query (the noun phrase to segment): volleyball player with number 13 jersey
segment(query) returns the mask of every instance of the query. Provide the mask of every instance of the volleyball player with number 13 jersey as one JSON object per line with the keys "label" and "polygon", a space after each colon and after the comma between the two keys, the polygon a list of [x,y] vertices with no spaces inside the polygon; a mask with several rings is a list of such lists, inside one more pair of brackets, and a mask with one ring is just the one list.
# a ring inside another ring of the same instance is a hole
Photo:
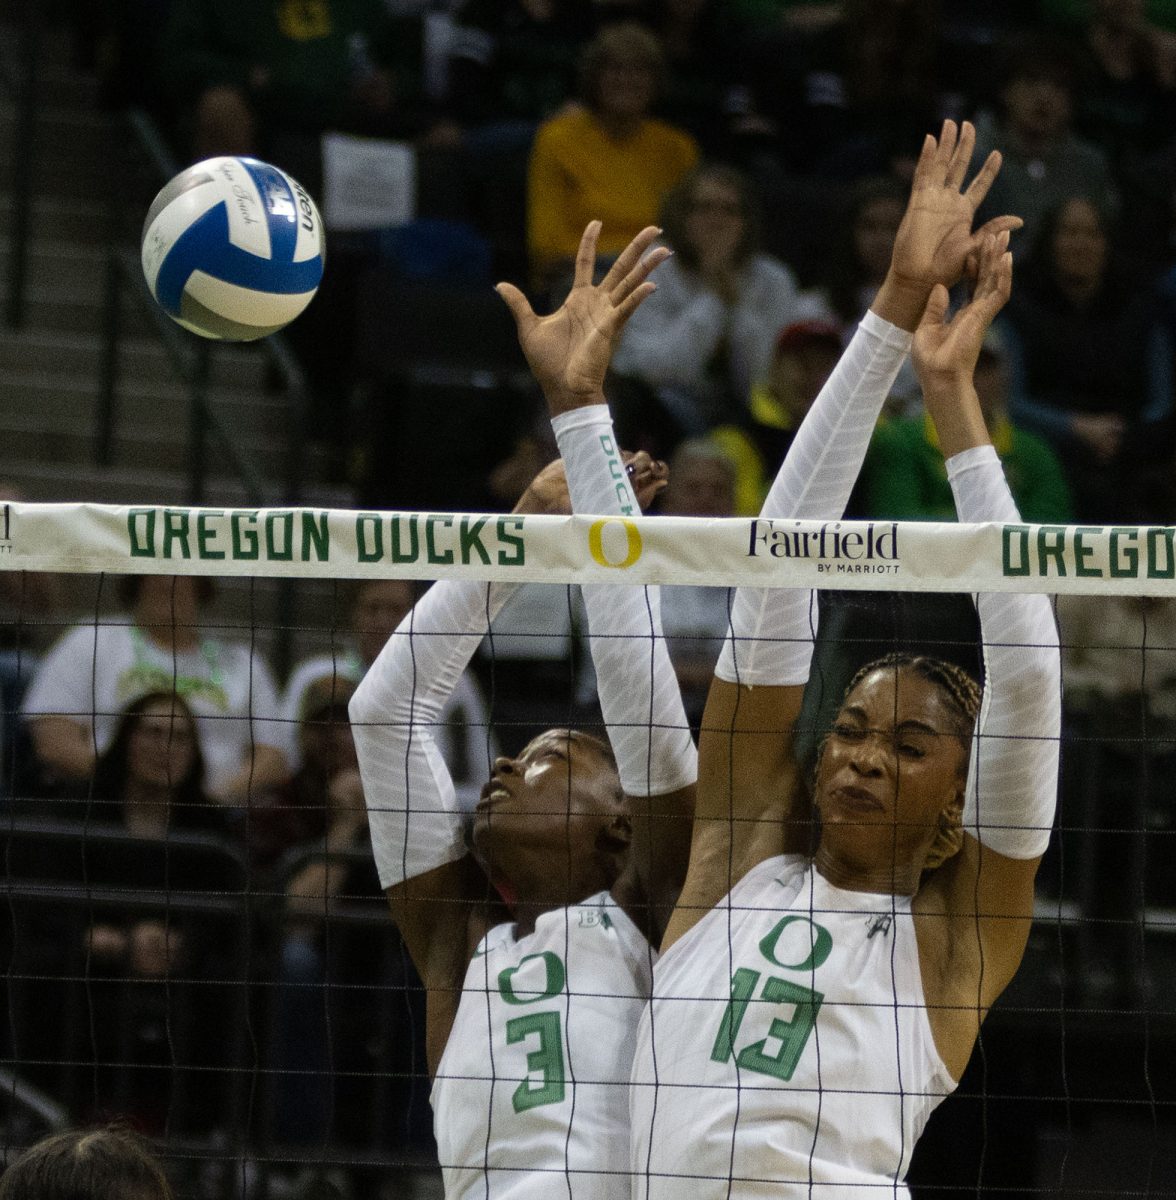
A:
{"label": "volleyball player with number 13 jersey", "polygon": [[[818,754],[811,804],[820,829],[813,852],[809,803],[792,755],[792,737],[809,671],[817,608],[807,592],[740,588],[699,736],[699,787],[689,870],[655,970],[654,993],[639,1032],[632,1093],[634,1195],[644,1200],[678,1197],[685,1186],[696,1200],[866,1200],[907,1195],[902,1179],[927,1116],[963,1073],[985,1015],[1020,963],[1032,918],[1034,873],[1049,836],[1056,793],[1060,692],[1056,628],[1045,596],[981,595],[977,599],[985,652],[985,693],[962,669],[937,659],[902,652],[865,665],[852,682]],[[962,192],[975,134],[950,122],[923,146],[888,276],[844,356],[802,425],[765,503],[764,518],[837,519],[841,514],[890,383],[911,346],[963,521],[1019,520],[983,421],[971,378],[985,330],[1010,294],[1012,265],[1006,246],[1014,218],[1001,218],[973,235],[971,221],[1000,164],[994,155]],[[976,281],[972,299],[949,321],[947,289],[971,266]]]}

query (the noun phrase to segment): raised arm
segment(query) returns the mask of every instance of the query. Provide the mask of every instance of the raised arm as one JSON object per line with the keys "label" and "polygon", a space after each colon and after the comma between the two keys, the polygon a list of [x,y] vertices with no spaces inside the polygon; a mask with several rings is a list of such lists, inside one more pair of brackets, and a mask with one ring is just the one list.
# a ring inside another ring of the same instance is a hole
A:
{"label": "raised arm", "polygon": [[[427,990],[427,1045],[430,1069],[435,1070],[451,1027],[470,954],[484,927],[478,916],[489,913],[490,883],[465,846],[466,815],[458,804],[455,787],[436,740],[443,709],[496,614],[517,588],[513,585],[443,579],[431,587],[388,640],[350,700],[349,710],[368,812],[372,846],[380,878],[408,950]],[[549,466],[536,478],[516,507],[516,512],[568,511],[561,469]]]}
{"label": "raised arm", "polygon": [[470,950],[471,922],[476,906],[488,901],[489,883],[465,848],[464,815],[458,807],[453,781],[435,740],[442,707],[476,650],[492,618],[506,600],[507,586],[453,580],[434,583],[388,640],[351,699],[349,709],[367,807],[374,857],[395,920],[427,992],[427,1049],[431,1072],[436,1069],[453,1021]]}
{"label": "raised arm", "polygon": [[[1061,711],[1060,661],[1056,623],[1046,595],[982,593],[976,598],[984,649],[985,687],[971,752],[965,797],[963,850],[937,870],[915,899],[915,911],[930,918],[919,924],[919,944],[933,1030],[950,1068],[962,1072],[984,1015],[1011,979],[1023,955],[1033,913],[1035,872],[1050,838],[1056,799]],[[987,432],[971,377],[986,328],[1007,299],[1011,288],[1012,262],[1004,235],[988,241],[974,298],[949,321],[946,290],[935,289],[915,340],[914,356],[925,398],[942,446],[961,522],[1018,522],[1020,518]]]}
{"label": "raised arm", "polygon": [[[659,941],[685,875],[698,760],[675,675],[662,635],[659,589],[617,585],[583,585],[600,704],[634,825],[628,866],[612,892],[655,945]],[[592,222],[585,231],[578,251],[573,289],[559,311],[538,319],[520,293],[505,284],[500,289],[518,323],[521,344],[546,397],[564,464],[574,512],[625,516],[641,511],[617,446],[602,386],[613,348],[627,317],[653,289],[645,278],[667,254],[660,248],[641,260],[658,231],[648,227],[624,250],[599,286],[591,281],[600,222]]]}
{"label": "raised arm", "polygon": [[[804,591],[740,588],[733,601],[729,633],[717,666],[700,737],[699,789],[688,877],[665,944],[681,936],[751,868],[776,854],[806,850],[809,812],[800,805],[791,740],[808,676],[817,623],[815,597]],[[977,234],[971,230],[976,211],[1000,168],[999,154],[990,156],[967,188],[961,191],[974,147],[974,129],[946,122],[939,138],[925,138],[886,279],[838,365],[802,423],[760,513],[765,532],[774,519],[839,519],[859,471],[879,412],[906,353],[933,286],[955,283],[978,253],[982,233],[1017,228],[1018,218],[999,217]]]}

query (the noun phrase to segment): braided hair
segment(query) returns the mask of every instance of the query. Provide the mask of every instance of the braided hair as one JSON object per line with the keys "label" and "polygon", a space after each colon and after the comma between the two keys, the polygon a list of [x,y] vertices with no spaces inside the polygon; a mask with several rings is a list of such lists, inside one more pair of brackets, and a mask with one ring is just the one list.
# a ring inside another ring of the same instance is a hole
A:
{"label": "braided hair", "polygon": [[[866,677],[879,670],[909,671],[938,687],[954,720],[954,732],[965,750],[965,763],[970,754],[972,734],[981,708],[982,690],[977,680],[960,665],[935,657],[898,650],[868,662],[857,671],[845,689],[841,701],[842,706],[853,691]],[[947,810],[940,815],[937,835],[928,852],[924,870],[933,870],[959,851],[963,843],[962,807]],[[818,748],[817,761],[818,767],[825,748],[827,733]]]}
{"label": "braided hair", "polygon": [[842,697],[842,704],[865,677],[878,670],[909,670],[942,690],[957,721],[957,731],[966,748],[970,748],[971,733],[980,710],[981,687],[971,674],[957,664],[931,656],[898,651],[868,662],[853,676]]}

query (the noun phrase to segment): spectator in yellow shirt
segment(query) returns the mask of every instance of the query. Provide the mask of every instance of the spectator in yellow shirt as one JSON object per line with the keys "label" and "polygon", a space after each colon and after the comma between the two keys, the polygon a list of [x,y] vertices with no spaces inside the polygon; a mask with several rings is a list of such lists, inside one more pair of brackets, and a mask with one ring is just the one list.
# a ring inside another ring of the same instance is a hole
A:
{"label": "spectator in yellow shirt", "polygon": [[611,260],[641,229],[656,222],[662,198],[699,160],[699,148],[688,133],[650,115],[664,72],[664,54],[656,37],[640,25],[626,22],[607,26],[585,47],[580,63],[581,104],[572,104],[540,126],[533,146],[528,179],[528,246],[535,285],[548,289],[570,269],[585,225],[594,218],[604,222],[597,249],[601,259]]}

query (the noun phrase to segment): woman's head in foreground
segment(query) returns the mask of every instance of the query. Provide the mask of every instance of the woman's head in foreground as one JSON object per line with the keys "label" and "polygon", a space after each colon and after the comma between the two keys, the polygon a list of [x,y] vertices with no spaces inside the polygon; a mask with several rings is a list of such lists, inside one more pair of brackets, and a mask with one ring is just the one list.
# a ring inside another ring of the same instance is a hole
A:
{"label": "woman's head in foreground", "polygon": [[973,729],[980,705],[980,686],[962,667],[936,658],[902,653],[889,655],[864,666],[849,684],[833,725],[822,746],[817,762],[815,802],[821,821],[820,856],[835,858],[844,870],[875,880],[891,879],[895,891],[915,891],[923,872],[938,866],[958,852],[963,842],[962,811]]}
{"label": "woman's head in foreground", "polygon": [[0,1200],[173,1200],[173,1194],[162,1168],[144,1138],[126,1128],[113,1127],[99,1130],[73,1130],[49,1136],[31,1147],[8,1167],[0,1181]]}

